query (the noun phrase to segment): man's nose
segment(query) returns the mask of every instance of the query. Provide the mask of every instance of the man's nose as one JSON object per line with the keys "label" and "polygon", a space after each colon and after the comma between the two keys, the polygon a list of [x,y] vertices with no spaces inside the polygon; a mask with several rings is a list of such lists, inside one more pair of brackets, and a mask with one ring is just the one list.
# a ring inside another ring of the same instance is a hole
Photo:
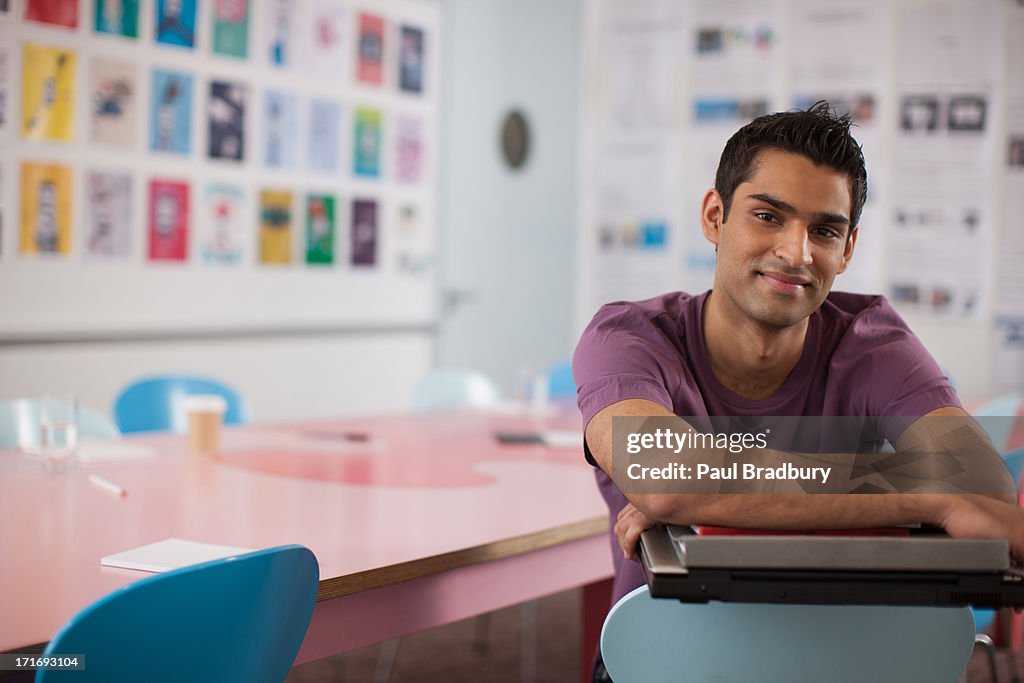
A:
{"label": "man's nose", "polygon": [[811,264],[812,260],[808,233],[806,226],[794,220],[784,230],[777,232],[778,240],[773,254],[792,268],[800,268]]}

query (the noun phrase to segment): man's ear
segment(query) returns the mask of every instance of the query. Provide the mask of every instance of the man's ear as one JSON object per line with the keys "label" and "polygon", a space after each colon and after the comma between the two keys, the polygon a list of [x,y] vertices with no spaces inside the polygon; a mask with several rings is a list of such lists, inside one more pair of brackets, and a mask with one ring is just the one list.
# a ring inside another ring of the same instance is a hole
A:
{"label": "man's ear", "polygon": [[854,252],[859,231],[859,227],[854,227],[847,241],[840,267],[837,272],[837,274],[845,271]]}
{"label": "man's ear", "polygon": [[701,215],[703,232],[706,239],[717,247],[721,237],[721,226],[725,219],[725,213],[723,201],[717,189],[711,188],[705,195],[703,199]]}

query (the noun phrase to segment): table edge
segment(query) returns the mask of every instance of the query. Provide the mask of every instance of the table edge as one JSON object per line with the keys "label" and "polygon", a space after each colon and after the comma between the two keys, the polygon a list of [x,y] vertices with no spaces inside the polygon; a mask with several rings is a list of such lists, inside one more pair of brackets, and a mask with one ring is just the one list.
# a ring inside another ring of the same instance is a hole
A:
{"label": "table edge", "polygon": [[580,539],[608,533],[608,520],[605,514],[576,522],[489,543],[431,556],[327,579],[320,580],[317,601],[325,601],[471,565],[528,553]]}

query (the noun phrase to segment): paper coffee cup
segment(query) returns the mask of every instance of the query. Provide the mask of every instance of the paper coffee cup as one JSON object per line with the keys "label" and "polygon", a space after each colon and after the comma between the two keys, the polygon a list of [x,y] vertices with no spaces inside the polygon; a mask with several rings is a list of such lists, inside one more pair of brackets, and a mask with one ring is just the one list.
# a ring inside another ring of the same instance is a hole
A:
{"label": "paper coffee cup", "polygon": [[217,395],[204,395],[189,395],[185,400],[185,408],[188,420],[188,443],[190,451],[197,454],[212,454],[217,452],[219,442],[220,430],[227,407],[225,399]]}

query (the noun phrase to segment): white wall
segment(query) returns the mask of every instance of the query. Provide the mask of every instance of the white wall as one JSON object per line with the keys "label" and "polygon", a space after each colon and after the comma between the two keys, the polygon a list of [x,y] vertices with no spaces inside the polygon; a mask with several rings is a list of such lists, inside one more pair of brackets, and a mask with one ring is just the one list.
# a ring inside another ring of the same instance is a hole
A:
{"label": "white wall", "polygon": [[[438,331],[417,321],[402,332],[366,331],[345,324],[345,332],[259,334],[138,341],[104,341],[102,331],[82,342],[0,345],[0,399],[52,391],[75,391],[87,405],[107,411],[121,386],[138,376],[164,372],[185,372],[214,375],[236,386],[250,400],[256,421],[377,412],[409,408],[412,384],[433,364],[475,367],[495,377],[510,395],[524,368],[539,368],[568,357],[573,349],[572,308],[581,46],[580,0],[437,0],[441,10],[440,139],[437,152],[438,182],[439,279],[443,287],[473,291],[473,301],[442,320]],[[533,140],[526,168],[516,173],[505,169],[499,155],[500,117],[513,106],[525,111],[532,125]],[[384,315],[382,325],[394,323]]]}
{"label": "white wall", "polygon": [[426,331],[401,333],[335,334],[324,333],[296,336],[184,340],[13,345],[0,347],[0,399],[51,392],[76,392],[82,403],[103,412],[109,411],[119,390],[139,376],[172,372],[194,373],[216,377],[236,387],[250,403],[254,420],[263,421],[369,414],[410,408],[413,381],[430,365],[431,337]]}

